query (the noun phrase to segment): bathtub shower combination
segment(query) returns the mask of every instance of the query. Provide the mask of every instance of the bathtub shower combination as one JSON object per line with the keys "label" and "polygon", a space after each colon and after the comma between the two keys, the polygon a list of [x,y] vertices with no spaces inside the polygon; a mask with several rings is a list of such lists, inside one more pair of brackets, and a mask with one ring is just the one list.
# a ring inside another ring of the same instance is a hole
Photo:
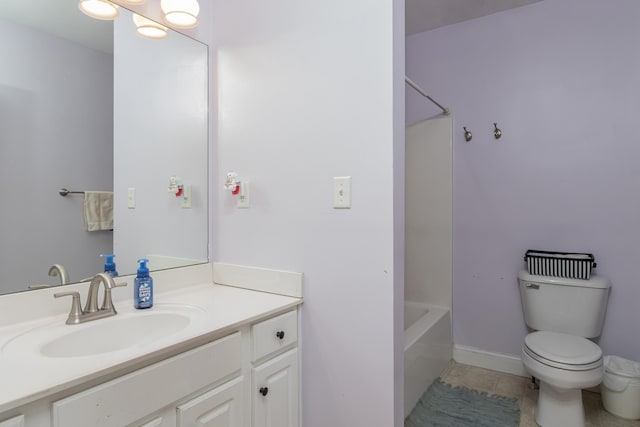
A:
{"label": "bathtub shower combination", "polygon": [[441,375],[452,359],[453,347],[451,328],[450,310],[446,308],[413,302],[405,302],[405,335],[404,358],[405,365],[404,370],[404,416],[407,417],[422,395],[433,381]]}
{"label": "bathtub shower combination", "polygon": [[[451,317],[453,277],[453,123],[451,117],[439,117],[420,121],[406,126],[405,139],[405,271],[404,293],[405,297],[404,386],[404,411],[406,417],[432,382],[442,374],[453,358],[452,324]],[[406,83],[414,89],[414,84]]]}

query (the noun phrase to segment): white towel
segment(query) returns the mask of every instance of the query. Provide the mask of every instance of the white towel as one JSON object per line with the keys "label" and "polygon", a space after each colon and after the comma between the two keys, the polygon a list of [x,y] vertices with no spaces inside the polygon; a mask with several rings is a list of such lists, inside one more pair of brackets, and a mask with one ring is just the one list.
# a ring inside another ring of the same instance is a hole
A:
{"label": "white towel", "polygon": [[97,191],[85,191],[84,196],[84,217],[86,231],[113,230],[113,192]]}

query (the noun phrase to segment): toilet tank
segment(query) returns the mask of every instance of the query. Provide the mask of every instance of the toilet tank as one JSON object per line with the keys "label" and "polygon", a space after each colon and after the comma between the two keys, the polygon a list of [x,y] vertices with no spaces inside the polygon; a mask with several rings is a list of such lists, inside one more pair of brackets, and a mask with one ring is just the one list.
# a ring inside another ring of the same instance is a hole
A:
{"label": "toilet tank", "polygon": [[601,333],[610,289],[610,281],[601,277],[593,276],[588,280],[584,280],[532,275],[525,271],[521,271],[518,276],[521,299],[526,324],[532,329],[565,333],[590,338],[598,337]]}

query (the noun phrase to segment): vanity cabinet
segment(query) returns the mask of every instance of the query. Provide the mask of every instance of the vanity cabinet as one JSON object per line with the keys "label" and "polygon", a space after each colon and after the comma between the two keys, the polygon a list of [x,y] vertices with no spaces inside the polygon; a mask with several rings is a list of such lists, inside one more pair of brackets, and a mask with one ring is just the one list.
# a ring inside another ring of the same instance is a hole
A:
{"label": "vanity cabinet", "polygon": [[298,310],[294,309],[285,313],[240,326],[215,340],[161,361],[71,394],[63,392],[31,403],[0,415],[0,427],[194,427],[299,427]]}
{"label": "vanity cabinet", "polygon": [[273,318],[253,325],[252,332],[253,356],[252,360],[253,414],[253,427],[299,427],[299,368],[297,344],[298,339],[297,318],[297,311],[291,311]]}

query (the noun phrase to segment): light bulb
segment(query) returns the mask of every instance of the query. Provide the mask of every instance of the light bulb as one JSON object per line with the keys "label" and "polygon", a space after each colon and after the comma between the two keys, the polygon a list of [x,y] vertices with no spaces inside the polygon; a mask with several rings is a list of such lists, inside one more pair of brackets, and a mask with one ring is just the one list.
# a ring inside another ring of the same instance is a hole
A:
{"label": "light bulb", "polygon": [[167,27],[160,24],[143,16],[133,13],[133,21],[135,24],[137,33],[146,38],[153,39],[163,39],[168,36]]}
{"label": "light bulb", "polygon": [[113,20],[119,15],[118,6],[111,2],[107,0],[80,0],[79,5],[78,4],[80,10],[87,15],[93,18],[103,20]]}
{"label": "light bulb", "polygon": [[196,27],[198,23],[199,5],[197,0],[161,0],[161,8],[166,22],[170,25],[176,28],[184,28],[184,29]]}

